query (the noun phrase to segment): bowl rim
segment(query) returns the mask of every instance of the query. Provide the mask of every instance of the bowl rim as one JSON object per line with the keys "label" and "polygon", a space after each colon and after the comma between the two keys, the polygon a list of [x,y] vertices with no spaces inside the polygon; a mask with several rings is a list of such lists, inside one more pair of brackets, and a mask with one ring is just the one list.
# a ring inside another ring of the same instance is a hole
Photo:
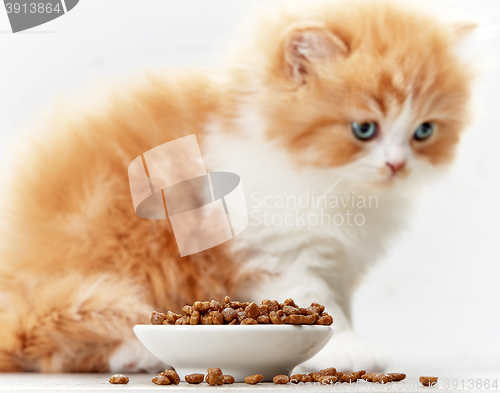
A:
{"label": "bowl rim", "polygon": [[193,325],[162,325],[142,324],[138,324],[133,327],[134,331],[136,328],[141,329],[154,329],[177,330],[186,330],[194,328],[198,330],[205,328],[208,329],[219,329],[237,331],[251,331],[275,329],[294,330],[302,329],[303,330],[328,330],[335,331],[334,327],[330,325],[303,325],[281,324],[267,324],[245,325],[199,325],[201,324]]}

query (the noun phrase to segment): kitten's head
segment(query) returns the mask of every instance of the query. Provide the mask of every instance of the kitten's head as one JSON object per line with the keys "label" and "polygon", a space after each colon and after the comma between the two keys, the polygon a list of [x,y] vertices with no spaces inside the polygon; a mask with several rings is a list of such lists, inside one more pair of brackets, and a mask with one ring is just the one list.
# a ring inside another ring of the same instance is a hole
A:
{"label": "kitten's head", "polygon": [[[332,9],[323,9],[312,17],[300,20],[292,16],[285,16],[270,30],[263,30],[262,37],[258,44],[265,63],[261,80],[265,89],[259,95],[258,104],[268,123],[266,137],[285,147],[301,165],[326,168],[344,168],[351,179],[364,184],[391,184],[451,162],[461,132],[467,122],[471,75],[454,53],[454,45],[473,25],[444,26],[428,16],[400,9],[394,5],[364,2]],[[279,36],[278,44],[269,37]]]}

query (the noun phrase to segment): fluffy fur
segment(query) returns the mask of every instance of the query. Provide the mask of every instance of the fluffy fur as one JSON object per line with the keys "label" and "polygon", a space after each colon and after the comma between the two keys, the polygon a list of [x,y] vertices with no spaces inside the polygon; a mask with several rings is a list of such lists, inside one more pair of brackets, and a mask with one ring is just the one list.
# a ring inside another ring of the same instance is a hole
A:
{"label": "fluffy fur", "polygon": [[[199,73],[172,74],[152,79],[141,88],[113,99],[111,105],[100,112],[60,122],[19,166],[15,181],[10,187],[11,198],[6,219],[8,230],[1,236],[0,371],[36,370],[50,372],[154,369],[159,366],[138,347],[130,327],[137,323],[146,323],[151,310],[176,310],[198,299],[221,299],[226,293],[245,300],[292,297],[299,305],[320,300],[335,317],[336,335],[321,353],[301,367],[305,370],[334,365],[341,369],[383,369],[384,360],[355,336],[350,327],[350,298],[367,268],[383,253],[388,241],[403,225],[412,190],[451,161],[461,132],[466,124],[471,74],[455,55],[453,47],[470,25],[446,26],[425,15],[380,2],[322,3],[305,10],[283,10],[261,19],[247,43],[243,42],[218,82]],[[249,207],[250,223],[246,230],[231,242],[185,258],[179,256],[169,222],[139,219],[133,211],[126,170],[133,158],[158,145],[195,132],[209,171],[232,171],[241,176]],[[280,202],[278,196],[298,199],[307,193],[320,197],[350,198],[345,206],[300,205]],[[379,123],[379,134],[367,143],[356,139],[350,129],[351,121]],[[421,143],[411,138],[419,124],[431,121],[437,125],[435,135]],[[363,225],[336,224],[330,220],[336,215],[363,215]],[[350,202],[372,197],[377,202],[370,209]],[[394,174],[388,164],[403,162],[405,166]],[[324,219],[315,224],[300,215]]]}

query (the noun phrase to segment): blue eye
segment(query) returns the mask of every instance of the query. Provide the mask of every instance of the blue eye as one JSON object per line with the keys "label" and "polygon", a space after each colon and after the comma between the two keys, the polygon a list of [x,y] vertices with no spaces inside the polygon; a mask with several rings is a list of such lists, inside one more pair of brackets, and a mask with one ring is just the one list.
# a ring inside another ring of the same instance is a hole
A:
{"label": "blue eye", "polygon": [[434,123],[430,122],[427,122],[420,125],[415,132],[413,138],[418,141],[422,141],[428,139],[433,133],[435,128]]}
{"label": "blue eye", "polygon": [[359,139],[364,141],[368,140],[372,138],[376,135],[378,128],[378,127],[377,123],[373,122],[363,123],[352,122],[351,125],[352,130],[355,136]]}

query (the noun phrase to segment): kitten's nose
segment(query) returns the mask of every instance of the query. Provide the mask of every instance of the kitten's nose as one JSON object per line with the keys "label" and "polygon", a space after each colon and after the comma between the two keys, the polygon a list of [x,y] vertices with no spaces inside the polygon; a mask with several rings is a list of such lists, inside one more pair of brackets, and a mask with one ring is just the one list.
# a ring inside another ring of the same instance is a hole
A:
{"label": "kitten's nose", "polygon": [[398,162],[386,162],[386,164],[391,170],[394,175],[406,165],[406,161],[400,161]]}

